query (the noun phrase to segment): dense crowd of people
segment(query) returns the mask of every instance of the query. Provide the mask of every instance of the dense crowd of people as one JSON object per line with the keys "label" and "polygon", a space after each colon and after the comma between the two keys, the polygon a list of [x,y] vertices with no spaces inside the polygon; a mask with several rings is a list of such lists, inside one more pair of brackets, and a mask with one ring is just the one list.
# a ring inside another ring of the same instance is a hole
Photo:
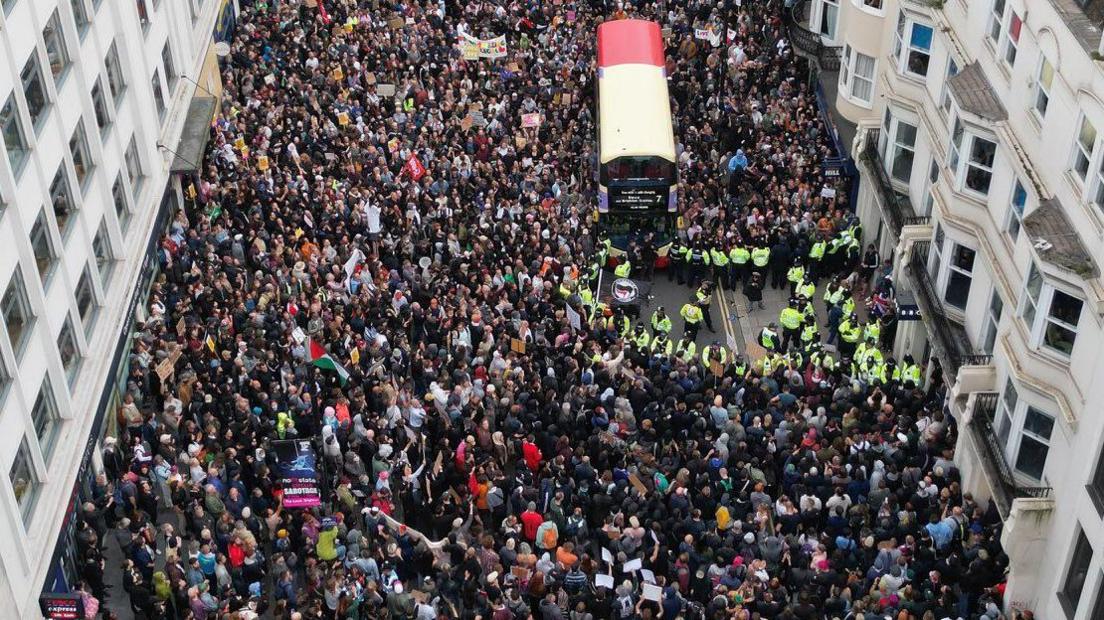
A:
{"label": "dense crowd of people", "polygon": [[[161,270],[134,342],[118,440],[107,441],[102,474],[78,524],[87,612],[123,598],[139,618],[627,619],[632,618],[999,618],[1006,560],[999,543],[1000,518],[961,489],[954,457],[956,423],[941,409],[945,391],[939,373],[886,363],[886,332],[850,324],[872,281],[870,316],[892,315],[892,286],[875,255],[860,256],[861,232],[841,192],[821,177],[820,162],[830,147],[800,60],[788,46],[779,2],[499,2],[324,0],[270,1],[244,5],[223,77],[226,90],[202,171],[159,247]],[[673,246],[668,273],[693,287],[683,332],[705,317],[713,283],[753,295],[769,280],[795,294],[781,334],[757,334],[765,353],[753,360],[713,343],[692,351],[668,316],[645,317],[636,332],[583,291],[600,242],[593,227],[595,28],[601,21],[628,17],[655,19],[668,29],[668,72],[676,119],[683,230]],[[308,439],[318,455],[321,506],[290,508],[275,474],[275,441]],[[100,549],[113,537],[125,553],[124,592],[107,592]],[[456,43],[461,33],[484,40],[506,35],[505,57],[465,59]],[[830,310],[824,337],[808,317],[810,303]],[[725,33],[718,46],[693,34],[710,24]],[[540,127],[522,128],[521,114],[540,112]]]}

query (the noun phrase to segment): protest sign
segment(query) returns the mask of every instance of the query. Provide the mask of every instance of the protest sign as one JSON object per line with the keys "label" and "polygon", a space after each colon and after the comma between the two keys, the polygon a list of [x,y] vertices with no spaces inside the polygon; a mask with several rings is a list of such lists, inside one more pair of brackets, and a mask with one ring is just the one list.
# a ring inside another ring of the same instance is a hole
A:
{"label": "protest sign", "polygon": [[283,493],[283,505],[287,508],[309,508],[321,505],[321,495],[317,477],[316,456],[308,440],[284,440],[273,442],[276,460],[276,475]]}
{"label": "protest sign", "polygon": [[525,114],[522,114],[521,118],[522,122],[522,127],[526,128],[539,127],[542,122],[542,116],[538,113],[529,113]]}
{"label": "protest sign", "polygon": [[260,171],[267,171],[269,168],[269,160],[268,156],[263,155],[258,157],[257,162],[257,166]]}
{"label": "protest sign", "polygon": [[458,42],[462,55],[465,60],[473,60],[481,58],[495,59],[505,57],[507,53],[507,48],[505,36],[503,35],[490,39],[479,39],[468,34],[464,33],[460,33]]}

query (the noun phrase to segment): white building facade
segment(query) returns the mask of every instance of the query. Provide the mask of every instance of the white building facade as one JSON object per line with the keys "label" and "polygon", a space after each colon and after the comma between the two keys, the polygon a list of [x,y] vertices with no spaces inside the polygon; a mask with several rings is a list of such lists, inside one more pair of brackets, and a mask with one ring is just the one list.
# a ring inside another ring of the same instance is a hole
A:
{"label": "white building facade", "polygon": [[877,244],[882,257],[893,256],[900,304],[915,302],[923,320],[900,321],[894,353],[934,361],[950,387],[946,410],[958,420],[959,436],[955,459],[962,472],[964,488],[983,503],[994,498],[1005,525],[1002,541],[1012,563],[1005,606],[1033,610],[1038,618],[1104,619],[1104,374],[1104,283],[1100,280],[1104,256],[1104,63],[1100,57],[1102,6],[1098,0],[813,0],[812,16],[836,15],[823,42],[841,47],[834,112],[857,125],[853,149],[862,179],[856,208],[865,224],[866,240]]}
{"label": "white building facade", "polygon": [[0,463],[6,475],[0,476],[0,605],[2,617],[39,618],[42,592],[65,592],[77,585],[71,546],[74,515],[98,466],[99,441],[114,423],[119,384],[126,384],[128,336],[157,263],[152,251],[163,230],[165,216],[182,198],[181,188],[195,164],[179,159],[181,134],[206,135],[220,90],[213,37],[233,25],[234,0],[0,0],[0,133],[5,154],[0,160],[0,333]]}

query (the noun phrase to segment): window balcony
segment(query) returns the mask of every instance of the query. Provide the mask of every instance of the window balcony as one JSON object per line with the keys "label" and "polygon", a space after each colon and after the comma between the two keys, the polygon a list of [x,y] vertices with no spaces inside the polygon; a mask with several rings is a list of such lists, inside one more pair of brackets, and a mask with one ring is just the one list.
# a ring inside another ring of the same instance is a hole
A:
{"label": "window balcony", "polygon": [[870,129],[865,134],[861,160],[866,164],[875,189],[876,197],[881,209],[883,219],[891,230],[895,238],[899,239],[903,227],[907,225],[925,225],[930,222],[930,216],[917,216],[913,208],[909,197],[895,189],[887,172],[885,163],[878,149],[880,129]]}
{"label": "window balcony", "polygon": [[832,72],[839,71],[842,52],[842,47],[825,45],[820,34],[812,31],[807,28],[806,4],[804,0],[798,0],[788,12],[784,10],[787,32],[791,43],[797,52],[815,61],[821,71]]}
{"label": "window balcony", "polygon": [[994,426],[994,417],[996,413],[999,394],[995,392],[978,392],[973,395],[974,403],[968,425],[982,469],[987,478],[1002,519],[1007,519],[1013,509],[1013,503],[1018,499],[1049,499],[1051,492],[1051,487],[1021,485],[1017,480],[1007,460]]}
{"label": "window balcony", "polygon": [[968,337],[963,326],[948,317],[927,268],[930,245],[930,241],[919,241],[912,244],[907,270],[915,296],[934,354],[938,359],[942,368],[944,379],[950,384],[954,384],[959,368],[965,364],[973,364],[980,360],[970,348]]}

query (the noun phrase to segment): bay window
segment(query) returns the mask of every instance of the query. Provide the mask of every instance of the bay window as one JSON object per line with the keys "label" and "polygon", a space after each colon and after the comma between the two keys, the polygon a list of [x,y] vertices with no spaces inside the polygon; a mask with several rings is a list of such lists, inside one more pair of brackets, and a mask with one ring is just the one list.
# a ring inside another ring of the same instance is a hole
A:
{"label": "bay window", "polygon": [[845,43],[840,73],[840,88],[844,96],[861,105],[869,107],[872,102],[875,70],[875,58],[858,52]]}
{"label": "bay window", "polygon": [[815,22],[817,25],[817,30],[820,34],[829,39],[835,39],[840,9],[838,0],[819,0],[814,4],[814,12],[819,8],[819,19]]}
{"label": "bay window", "polygon": [[1030,343],[1033,347],[1043,349],[1064,358],[1070,358],[1077,339],[1084,301],[1076,295],[1047,283],[1038,268],[1032,263],[1029,270],[1020,301],[1020,313],[1030,334]]}
{"label": "bay window", "polygon": [[999,328],[999,324],[1002,317],[1004,304],[995,286],[992,292],[987,314],[982,350],[988,354],[992,354],[995,347],[995,342]]}
{"label": "bay window", "polygon": [[955,243],[949,261],[944,294],[944,301],[951,306],[961,311],[965,310],[969,296],[976,254],[975,250]]}
{"label": "bay window", "polygon": [[949,150],[949,165],[956,177],[956,184],[959,189],[964,189],[987,197],[992,179],[996,149],[996,143],[966,130],[960,119],[955,118],[951,135]]}
{"label": "bay window", "polygon": [[1042,481],[1056,418],[1043,410],[1024,401],[1020,396],[1012,379],[1007,378],[997,406],[995,425],[996,436],[1004,452],[1005,460],[1018,475],[1037,481]]}
{"label": "bay window", "polygon": [[887,106],[883,120],[883,130],[879,140],[879,149],[887,173],[893,179],[906,184],[910,182],[914,159],[917,133],[917,128],[915,124],[903,120]]}
{"label": "bay window", "polygon": [[930,61],[933,27],[908,19],[903,11],[899,13],[895,39],[894,56],[898,62],[898,71],[920,77],[926,77]]}

